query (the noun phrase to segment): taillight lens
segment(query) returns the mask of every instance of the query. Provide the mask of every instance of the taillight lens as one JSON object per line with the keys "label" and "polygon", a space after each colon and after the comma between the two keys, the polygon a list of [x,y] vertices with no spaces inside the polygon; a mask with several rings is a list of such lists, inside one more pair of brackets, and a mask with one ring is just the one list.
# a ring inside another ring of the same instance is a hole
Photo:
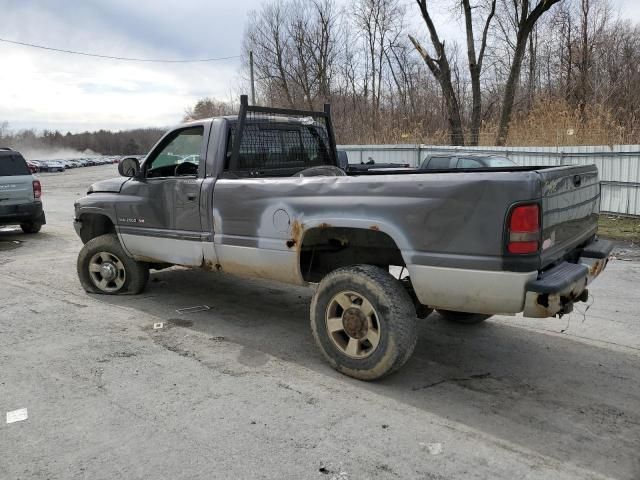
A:
{"label": "taillight lens", "polygon": [[34,198],[37,199],[41,198],[42,194],[42,190],[40,181],[34,179],[33,184],[33,190]]}
{"label": "taillight lens", "polygon": [[509,237],[507,247],[508,252],[514,254],[528,254],[538,252],[540,244],[540,212],[539,205],[535,204],[517,206],[512,210],[509,221]]}

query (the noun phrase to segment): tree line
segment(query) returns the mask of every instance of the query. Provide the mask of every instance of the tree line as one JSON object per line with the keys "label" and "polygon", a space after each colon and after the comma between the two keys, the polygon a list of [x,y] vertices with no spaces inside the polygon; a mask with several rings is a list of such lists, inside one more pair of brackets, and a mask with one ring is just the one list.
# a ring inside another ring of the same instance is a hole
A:
{"label": "tree line", "polygon": [[[626,19],[606,0],[353,0],[345,3],[334,0],[264,0],[260,8],[247,17],[243,43],[243,80],[235,94],[250,92],[248,61],[249,52],[253,52],[257,100],[261,105],[320,110],[324,103],[331,103],[338,144],[415,143],[466,145],[561,145],[638,143],[640,131],[640,27]],[[162,134],[160,129],[141,129],[117,132],[101,131],[78,133],[13,131],[0,122],[0,146],[32,146],[69,148],[105,154],[141,154],[147,152]],[[204,97],[184,111],[185,120],[237,113],[238,103]],[[450,39],[452,28],[445,21],[457,27],[460,34]]]}
{"label": "tree line", "polygon": [[68,132],[64,134],[58,131],[45,130],[41,132],[30,129],[12,131],[8,122],[0,122],[0,147],[9,147],[21,151],[65,151],[72,150],[78,152],[94,153],[106,155],[135,155],[146,154],[162,135],[165,130],[154,128],[145,128],[114,132],[105,130],[91,132],[73,133]]}
{"label": "tree line", "polygon": [[[412,0],[354,0],[346,6],[340,6],[333,0],[265,0],[260,9],[249,16],[244,39],[244,53],[253,52],[258,100],[260,104],[311,109],[321,108],[323,103],[332,102],[338,141],[343,143],[416,142],[462,145],[492,144],[627,143],[639,134],[640,94],[640,28],[616,13],[609,0]],[[445,38],[445,25],[432,14],[435,9],[449,11],[455,25],[460,25],[460,38]],[[419,25],[409,25],[409,17],[421,19]]]}

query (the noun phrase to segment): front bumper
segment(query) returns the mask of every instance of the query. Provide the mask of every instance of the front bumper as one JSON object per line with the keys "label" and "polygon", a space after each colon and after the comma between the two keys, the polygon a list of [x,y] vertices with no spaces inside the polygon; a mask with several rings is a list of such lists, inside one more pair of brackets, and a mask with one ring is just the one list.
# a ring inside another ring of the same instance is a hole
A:
{"label": "front bumper", "polygon": [[544,318],[571,313],[575,301],[587,301],[588,295],[587,286],[606,268],[610,254],[613,249],[613,243],[605,240],[596,240],[584,248],[581,253],[577,263],[563,262],[540,274],[538,278],[528,283],[526,289],[524,316],[535,318]]}
{"label": "front bumper", "polygon": [[0,205],[0,225],[7,225],[37,221],[45,225],[46,221],[41,202],[32,202],[32,203],[4,206]]}

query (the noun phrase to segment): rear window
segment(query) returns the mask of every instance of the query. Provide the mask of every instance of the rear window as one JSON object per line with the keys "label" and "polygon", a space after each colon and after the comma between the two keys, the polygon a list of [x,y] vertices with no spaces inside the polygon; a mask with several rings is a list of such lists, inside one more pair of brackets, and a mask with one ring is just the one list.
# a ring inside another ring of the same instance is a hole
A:
{"label": "rear window", "polygon": [[18,154],[11,154],[9,155],[0,155],[0,177],[5,176],[13,176],[30,175],[31,173],[24,159]]}
{"label": "rear window", "polygon": [[[324,128],[315,124],[306,125],[300,124],[272,123],[248,124],[244,128],[236,171],[258,171],[264,175],[289,175],[313,166],[332,165],[327,132]],[[230,159],[235,137],[236,127],[232,126],[227,149],[227,159]]]}

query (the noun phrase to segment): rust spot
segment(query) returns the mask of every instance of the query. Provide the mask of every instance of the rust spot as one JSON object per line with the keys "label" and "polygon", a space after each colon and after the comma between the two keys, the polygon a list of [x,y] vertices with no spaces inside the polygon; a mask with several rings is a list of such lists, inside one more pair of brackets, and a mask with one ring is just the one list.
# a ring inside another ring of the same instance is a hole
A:
{"label": "rust spot", "polygon": [[330,228],[331,226],[330,224],[326,223],[322,222],[324,223],[322,223],[317,226],[321,229],[323,229]]}
{"label": "rust spot", "polygon": [[287,241],[286,244],[288,248],[291,248],[297,244],[296,240],[292,239],[291,239]]}
{"label": "rust spot", "polygon": [[593,264],[592,264],[589,269],[589,272],[591,276],[595,276],[598,275],[599,272],[601,267],[601,261],[598,261]]}
{"label": "rust spot", "polygon": [[291,229],[292,241],[294,241],[294,244],[299,242],[301,239],[304,228],[304,225],[297,220],[294,220],[291,225]]}
{"label": "rust spot", "polygon": [[213,271],[215,268],[215,266],[213,262],[209,260],[210,261],[205,261],[202,266],[203,269],[209,271]]}
{"label": "rust spot", "polygon": [[380,230],[379,226],[375,225],[373,225],[369,227],[371,230],[376,231],[380,231]]}

